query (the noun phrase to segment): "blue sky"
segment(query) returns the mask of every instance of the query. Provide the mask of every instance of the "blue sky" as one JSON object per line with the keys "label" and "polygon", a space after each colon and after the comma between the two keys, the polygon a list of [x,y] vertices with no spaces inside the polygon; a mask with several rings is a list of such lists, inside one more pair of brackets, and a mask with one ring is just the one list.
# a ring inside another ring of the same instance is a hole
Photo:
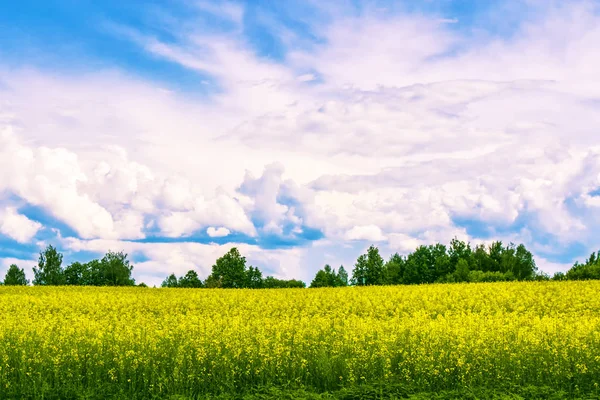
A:
{"label": "blue sky", "polygon": [[281,277],[308,279],[324,264],[351,266],[357,256],[373,242],[386,257],[395,252],[405,253],[417,246],[458,237],[473,242],[498,240],[525,244],[534,252],[539,267],[548,272],[562,270],[596,250],[600,211],[600,147],[599,137],[600,80],[595,72],[600,66],[598,1],[554,2],[529,0],[459,1],[339,1],[335,7],[316,2],[100,1],[7,2],[0,8],[0,274],[13,261],[31,270],[40,249],[50,242],[65,252],[65,262],[97,257],[109,250],[127,250],[133,259],[137,279],[155,285],[171,272],[182,273],[193,266],[206,276],[214,259],[235,244],[260,268]]}

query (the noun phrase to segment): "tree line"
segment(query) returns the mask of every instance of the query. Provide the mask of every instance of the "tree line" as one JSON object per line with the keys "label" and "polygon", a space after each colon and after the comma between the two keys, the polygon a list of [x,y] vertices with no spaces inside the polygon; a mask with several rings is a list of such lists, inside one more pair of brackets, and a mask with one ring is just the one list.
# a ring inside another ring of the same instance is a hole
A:
{"label": "tree line", "polygon": [[[366,252],[358,257],[350,277],[342,264],[337,271],[328,264],[318,271],[310,284],[309,288],[381,285],[401,285],[439,283],[544,280],[579,280],[600,279],[600,252],[594,253],[583,263],[576,262],[566,273],[558,272],[552,276],[539,272],[531,252],[522,244],[516,246],[512,243],[505,245],[500,241],[496,241],[487,246],[482,244],[474,247],[463,241],[454,238],[448,246],[439,243],[427,246],[423,245],[405,256],[395,253],[385,262],[376,246],[371,245]],[[108,251],[104,257],[84,263],[74,262],[66,267],[62,267],[63,255],[49,244],[39,255],[38,263],[33,269],[34,274],[33,285],[121,286],[136,286],[135,280],[132,276],[133,268],[125,253]],[[174,288],[250,288],[254,289],[277,288],[306,288],[305,282],[293,279],[285,280],[269,276],[265,277],[257,267],[247,265],[246,258],[234,247],[215,262],[208,277],[203,282],[196,271],[192,269],[178,278],[173,272],[162,282],[161,287]],[[9,268],[1,285],[29,285],[24,270],[13,264]],[[147,286],[142,282],[138,286]]]}
{"label": "tree line", "polygon": [[256,267],[246,265],[246,258],[242,256],[237,248],[234,247],[216,261],[212,268],[211,274],[202,283],[195,270],[190,270],[183,276],[177,278],[175,274],[171,274],[162,282],[161,287],[178,288],[249,288],[253,289],[266,288],[305,288],[306,284],[299,280],[283,280],[268,276],[264,278],[261,271]]}
{"label": "tree line", "polygon": [[[127,253],[109,251],[103,258],[92,260],[86,263],[74,262],[63,268],[63,256],[53,245],[48,245],[45,250],[40,252],[37,265],[33,267],[34,277],[32,284],[42,286],[46,285],[57,286],[67,285],[86,286],[135,286],[135,281],[132,277],[133,266],[127,258]],[[13,263],[7,271],[3,285],[29,285],[24,270]]]}

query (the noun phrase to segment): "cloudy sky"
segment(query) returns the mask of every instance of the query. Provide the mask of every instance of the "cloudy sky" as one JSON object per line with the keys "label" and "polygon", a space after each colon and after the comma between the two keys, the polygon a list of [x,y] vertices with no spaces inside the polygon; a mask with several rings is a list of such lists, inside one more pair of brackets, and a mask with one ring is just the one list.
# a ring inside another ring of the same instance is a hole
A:
{"label": "cloudy sky", "polygon": [[26,269],[29,280],[40,250],[49,243],[58,247],[67,263],[100,257],[108,250],[128,252],[136,280],[158,285],[168,273],[182,274],[193,267],[206,278],[215,259],[234,246],[266,274],[309,281],[325,263],[351,269],[356,257],[374,243],[386,258],[394,252],[404,254],[421,244],[447,243],[454,237],[478,243],[497,239],[526,245],[534,253],[539,269],[553,274],[600,247],[600,1],[505,0],[351,1],[270,1],[224,2],[183,0],[161,1],[24,0],[0,4],[0,276],[12,262]]}

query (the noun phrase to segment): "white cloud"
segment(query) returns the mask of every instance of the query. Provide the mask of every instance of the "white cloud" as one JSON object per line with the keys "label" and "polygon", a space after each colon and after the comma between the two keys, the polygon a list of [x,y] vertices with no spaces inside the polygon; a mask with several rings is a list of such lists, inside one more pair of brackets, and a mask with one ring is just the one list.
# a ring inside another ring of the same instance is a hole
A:
{"label": "white cloud", "polygon": [[206,233],[211,237],[224,237],[229,235],[230,233],[229,229],[222,227],[217,228],[213,227],[208,227]]}
{"label": "white cloud", "polygon": [[315,80],[316,78],[314,74],[304,74],[297,77],[297,80],[303,82],[309,82]]}
{"label": "white cloud", "polygon": [[42,224],[36,221],[31,220],[25,216],[18,213],[16,209],[12,207],[6,207],[4,210],[0,209],[0,233],[1,233],[21,243],[26,243],[30,241],[42,227]]}
{"label": "white cloud", "polygon": [[167,236],[176,237],[188,235],[206,225],[216,225],[221,224],[226,226],[232,230],[240,232],[253,237],[257,235],[255,228],[242,207],[236,200],[225,194],[222,193],[211,199],[207,200],[201,197],[195,198],[192,210],[183,212],[168,212],[160,217],[158,221],[158,225],[163,233]]}
{"label": "white cloud", "polygon": [[[551,276],[558,272],[566,273],[573,265],[573,263],[559,263],[551,262],[544,258],[540,256],[534,256],[534,257],[538,270],[546,273]],[[584,262],[581,259],[580,262]]]}
{"label": "white cloud", "polygon": [[360,226],[356,226],[351,229],[347,231],[344,237],[347,240],[364,240],[368,241],[377,242],[386,240],[386,238],[383,234],[381,230],[378,226],[372,224],[370,225]]}
{"label": "white cloud", "polygon": [[[166,210],[159,220],[159,225],[166,235],[175,237],[190,233],[205,224],[221,224],[246,234],[255,235],[255,230],[240,204],[223,191],[205,199],[198,187],[192,188],[187,179],[174,174],[163,178],[155,177],[148,166],[129,160],[126,150],[120,147],[110,146],[103,152],[90,158],[80,157],[73,151],[63,148],[35,147],[24,144],[9,126],[3,126],[0,135],[0,179],[0,190],[7,190],[19,196],[31,204],[45,208],[55,217],[71,226],[83,239],[106,238],[138,239],[144,237],[144,214],[158,215],[162,210]],[[30,225],[24,224],[21,229],[27,232],[31,231]]]}

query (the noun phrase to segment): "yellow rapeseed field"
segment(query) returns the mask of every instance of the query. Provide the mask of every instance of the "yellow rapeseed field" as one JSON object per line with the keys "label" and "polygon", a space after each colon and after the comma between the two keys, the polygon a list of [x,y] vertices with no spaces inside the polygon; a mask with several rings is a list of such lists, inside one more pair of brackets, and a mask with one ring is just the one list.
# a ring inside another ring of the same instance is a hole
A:
{"label": "yellow rapeseed field", "polygon": [[290,385],[326,391],[348,385],[383,381],[398,382],[428,391],[469,386],[501,387],[532,384],[571,389],[593,390],[600,382],[600,281],[422,285],[416,286],[259,290],[66,287],[0,287],[0,397],[22,394],[38,397],[45,393],[81,393],[100,389],[139,396],[196,395],[204,393],[237,392],[261,385]]}

